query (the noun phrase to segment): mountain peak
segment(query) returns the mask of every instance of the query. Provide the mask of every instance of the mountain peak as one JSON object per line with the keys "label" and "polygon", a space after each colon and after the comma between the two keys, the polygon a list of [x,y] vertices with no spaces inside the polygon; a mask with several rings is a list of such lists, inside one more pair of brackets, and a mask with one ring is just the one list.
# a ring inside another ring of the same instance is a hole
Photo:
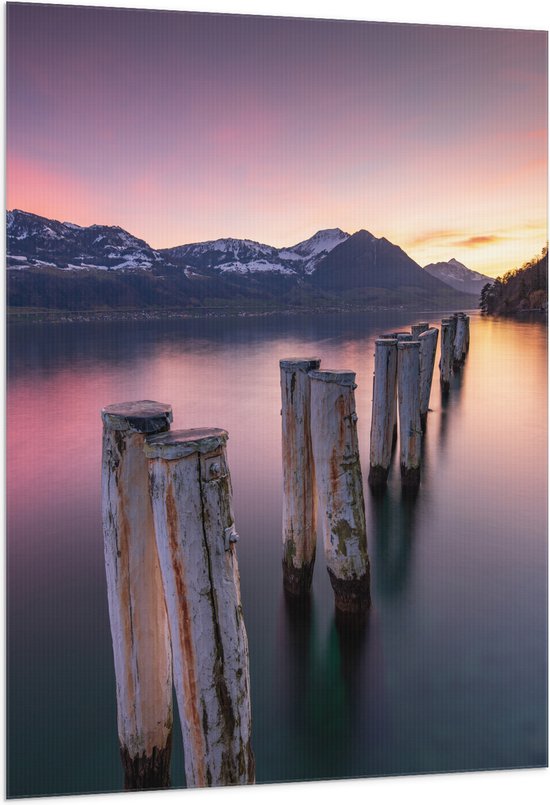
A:
{"label": "mountain peak", "polygon": [[462,263],[455,258],[451,258],[448,262],[442,261],[424,266],[425,271],[444,282],[451,287],[457,290],[461,290],[467,293],[479,294],[483,285],[487,282],[492,282],[491,278],[468,268]]}

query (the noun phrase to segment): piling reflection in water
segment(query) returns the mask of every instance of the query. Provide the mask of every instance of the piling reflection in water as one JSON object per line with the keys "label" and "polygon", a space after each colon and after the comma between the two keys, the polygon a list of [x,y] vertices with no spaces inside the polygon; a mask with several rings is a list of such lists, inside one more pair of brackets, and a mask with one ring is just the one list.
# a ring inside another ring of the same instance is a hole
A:
{"label": "piling reflection in water", "polygon": [[383,497],[373,495],[370,501],[372,539],[374,546],[373,566],[376,580],[376,594],[385,598],[394,598],[402,593],[407,584],[410,562],[415,539],[416,515],[416,498],[411,496],[410,492],[404,495],[388,489]]}
{"label": "piling reflection in water", "polygon": [[277,699],[288,719],[289,734],[283,750],[286,765],[293,768],[291,779],[307,779],[302,770],[306,764],[315,779],[351,775],[360,757],[368,757],[369,768],[375,773],[383,767],[382,748],[387,737],[384,696],[383,649],[377,618],[370,613],[363,619],[350,619],[336,610],[333,618],[325,626],[317,616],[313,598],[299,600],[281,594],[278,630],[279,642]]}

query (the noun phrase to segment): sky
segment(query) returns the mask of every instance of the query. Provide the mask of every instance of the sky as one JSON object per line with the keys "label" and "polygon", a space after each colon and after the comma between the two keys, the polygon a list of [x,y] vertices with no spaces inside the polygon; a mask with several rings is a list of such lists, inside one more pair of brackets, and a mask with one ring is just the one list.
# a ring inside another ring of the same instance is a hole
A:
{"label": "sky", "polygon": [[98,8],[7,4],[7,206],[74,223],[119,225],[157,248],[225,237],[248,238],[279,247],[292,245],[320,229],[338,227],[350,233],[362,228],[396,243],[421,265],[454,257],[473,269],[495,276],[539,254],[547,239],[547,34],[543,32]]}

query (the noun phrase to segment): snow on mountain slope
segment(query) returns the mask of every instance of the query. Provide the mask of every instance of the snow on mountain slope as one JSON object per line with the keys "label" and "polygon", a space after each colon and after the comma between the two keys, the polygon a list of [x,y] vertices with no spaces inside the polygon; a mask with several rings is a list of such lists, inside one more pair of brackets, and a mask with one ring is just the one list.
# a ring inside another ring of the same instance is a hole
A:
{"label": "snow on mountain slope", "polygon": [[473,294],[479,294],[484,285],[495,280],[494,279],[468,268],[453,257],[450,261],[444,262],[433,263],[424,267],[425,271],[455,289]]}
{"label": "snow on mountain slope", "polygon": [[293,246],[282,249],[279,253],[280,258],[285,260],[294,261],[301,264],[302,271],[306,274],[310,274],[314,272],[321,260],[338,245],[348,239],[351,236],[340,229],[333,229],[319,230],[312,237]]}
{"label": "snow on mountain slope", "polygon": [[335,247],[350,236],[339,229],[320,230],[309,239],[292,246],[280,249],[254,241],[230,238],[185,245],[160,251],[172,261],[181,263],[206,272],[248,274],[246,273],[271,272],[280,274],[297,275],[307,274],[314,271],[319,261]]}
{"label": "snow on mountain slope", "polygon": [[144,241],[137,238],[119,227],[95,225],[84,227],[69,223],[63,223],[19,210],[7,212],[7,240],[8,268],[49,267],[67,270],[98,269],[104,270],[115,269],[124,271],[147,270],[163,262],[159,254]]}

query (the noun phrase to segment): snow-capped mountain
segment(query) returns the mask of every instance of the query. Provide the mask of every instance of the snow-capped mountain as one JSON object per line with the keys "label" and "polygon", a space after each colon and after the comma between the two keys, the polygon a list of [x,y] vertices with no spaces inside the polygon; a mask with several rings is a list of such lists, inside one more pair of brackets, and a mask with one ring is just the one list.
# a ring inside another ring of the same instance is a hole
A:
{"label": "snow-capped mountain", "polygon": [[397,246],[364,230],[349,235],[339,229],[321,230],[308,239],[282,249],[250,240],[227,238],[157,250],[117,226],[81,226],[49,219],[19,210],[7,212],[7,287],[9,307],[76,311],[89,310],[228,309],[239,312],[254,309],[317,309],[340,305],[401,306],[464,306],[471,300],[422,268]]}
{"label": "snow-capped mountain", "polygon": [[49,219],[19,210],[7,212],[7,235],[8,269],[20,269],[34,267],[54,268],[66,270],[115,270],[128,271],[160,269],[166,265],[183,269],[189,277],[195,273],[207,276],[265,274],[300,276],[312,273],[322,259],[350,236],[338,229],[321,230],[310,238],[290,247],[280,249],[250,240],[229,238],[184,245],[155,251],[146,242],[135,237],[120,227],[95,225],[85,227]]}
{"label": "snow-capped mountain", "polygon": [[310,238],[293,246],[280,249],[253,241],[229,238],[192,244],[161,250],[161,254],[168,258],[171,263],[189,266],[201,272],[226,274],[227,273],[245,274],[269,272],[290,275],[300,275],[312,273],[323,258],[338,245],[350,236],[338,229],[320,230]]}
{"label": "snow-capped mountain", "polygon": [[7,212],[7,242],[8,268],[17,269],[28,267],[38,267],[77,270],[95,269],[104,270],[149,270],[154,266],[163,262],[159,253],[151,248],[146,242],[135,237],[119,227],[95,225],[83,227],[67,222],[63,223],[19,210]]}
{"label": "snow-capped mountain", "polygon": [[492,283],[494,279],[468,268],[454,258],[446,262],[433,263],[425,266],[423,269],[433,276],[455,289],[467,293],[479,295],[482,289],[488,282]]}
{"label": "snow-capped mountain", "polygon": [[278,273],[293,273],[293,271],[279,260],[278,250],[273,247],[250,240],[228,238],[185,245],[162,250],[159,252],[173,264],[188,266],[201,272],[216,273],[234,273],[243,274],[270,271]]}
{"label": "snow-capped mountain", "polygon": [[315,271],[321,259],[329,253],[338,245],[348,239],[350,235],[337,228],[317,231],[312,237],[293,246],[280,250],[279,255],[281,259],[299,262],[304,273],[309,274]]}

